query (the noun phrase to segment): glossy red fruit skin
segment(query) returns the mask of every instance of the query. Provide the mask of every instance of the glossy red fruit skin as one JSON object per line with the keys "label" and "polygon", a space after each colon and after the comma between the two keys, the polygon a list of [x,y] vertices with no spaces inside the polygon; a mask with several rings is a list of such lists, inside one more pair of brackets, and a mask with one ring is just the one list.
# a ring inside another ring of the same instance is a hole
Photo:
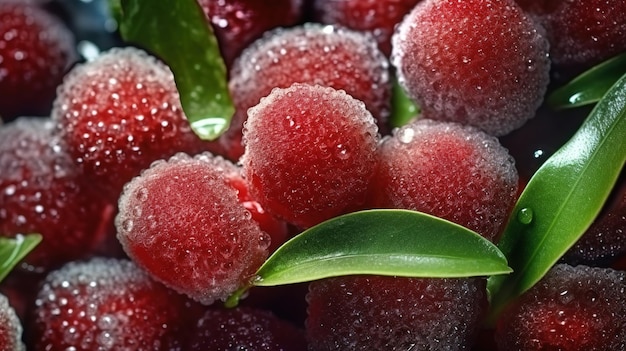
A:
{"label": "glossy red fruit skin", "polygon": [[386,56],[390,56],[391,50],[391,38],[395,27],[402,19],[420,0],[313,0],[314,15],[314,19],[322,23],[337,25],[341,25],[356,30],[370,32],[376,39],[379,48]]}
{"label": "glossy red fruit skin", "polygon": [[248,109],[258,104],[260,99],[270,94],[273,88],[287,88],[296,83],[301,83],[327,86],[339,90],[344,90],[353,97],[364,102],[367,108],[374,117],[382,134],[387,130],[387,122],[390,112],[391,85],[389,77],[388,59],[378,49],[373,39],[369,35],[344,28],[313,23],[309,23],[288,29],[276,29],[267,33],[263,37],[247,48],[233,65],[229,87],[236,109],[229,131],[221,138],[229,157],[236,161],[243,153],[241,136],[243,125],[247,118]]}
{"label": "glossy red fruit skin", "polygon": [[23,266],[36,271],[47,271],[71,260],[88,257],[112,233],[107,229],[113,220],[112,204],[97,194],[68,154],[63,149],[61,141],[54,135],[54,123],[46,118],[32,118],[22,117],[0,128],[0,232],[2,236],[13,237],[21,234],[40,233],[44,239],[27,257]]}
{"label": "glossy red fruit skin", "polygon": [[383,139],[378,151],[379,163],[378,170],[372,182],[370,197],[372,207],[409,209],[425,212],[451,221],[473,230],[490,240],[495,242],[502,231],[517,198],[518,176],[513,159],[495,137],[489,135],[475,128],[454,123],[421,119],[396,130],[392,135]]}
{"label": "glossy red fruit skin", "polygon": [[495,136],[502,136],[520,127],[534,116],[542,102],[549,83],[550,61],[548,57],[548,41],[541,34],[536,25],[513,0],[426,0],[419,3],[403,20],[392,39],[393,47],[391,62],[397,71],[399,82],[408,94],[421,108],[424,117],[473,125]]}
{"label": "glossy red fruit skin", "polygon": [[186,299],[153,280],[133,263],[127,260],[98,258],[82,262],[71,262],[48,275],[40,288],[31,319],[28,340],[31,350],[65,350],[69,348],[78,351],[91,351],[100,349],[115,350],[146,350],[157,351],[180,350],[179,334],[185,311]]}
{"label": "glossy red fruit skin", "polygon": [[481,320],[487,310],[487,300],[484,279],[422,279],[375,276],[344,276],[311,282],[307,297],[308,307],[308,317],[306,321],[306,330],[310,351],[327,350],[432,350],[469,350],[480,327]]}
{"label": "glossy red fruit skin", "polygon": [[205,15],[207,22],[211,24],[218,41],[221,51],[227,67],[231,66],[233,62],[247,46],[260,37],[268,30],[279,27],[288,27],[299,23],[303,15],[303,0],[275,0],[267,2],[252,0],[197,0]]}
{"label": "glossy red fruit skin", "polygon": [[527,292],[516,302],[503,312],[497,324],[495,337],[500,350],[564,350],[573,351],[616,350],[623,349],[626,341],[626,332],[624,328],[626,312],[626,299],[624,295],[626,284],[626,276],[624,272],[603,268],[593,268],[580,265],[575,267],[559,264],[552,268],[543,279]]}
{"label": "glossy red fruit skin", "polygon": [[0,4],[0,116],[6,121],[25,115],[35,115],[48,116],[57,87],[61,82],[65,73],[77,58],[74,47],[74,39],[72,34],[60,20],[33,2],[4,0]]}
{"label": "glossy red fruit skin", "polygon": [[14,310],[9,303],[9,301],[6,296],[0,294],[0,349],[10,351],[21,351],[25,350],[24,345],[21,339],[23,330],[21,322],[18,318]]}
{"label": "glossy red fruit skin", "polygon": [[285,321],[280,319],[269,311],[247,307],[238,307],[231,309],[222,309],[216,308],[208,309],[202,317],[197,321],[192,329],[185,350],[192,351],[203,351],[207,350],[218,351],[240,350],[259,351],[302,351],[307,349],[304,331]]}
{"label": "glossy red fruit skin", "polygon": [[181,107],[173,75],[167,66],[140,49],[127,47],[112,49],[102,54],[98,58],[75,67],[66,77],[60,88],[51,116],[58,123],[58,131],[67,145],[68,151],[95,185],[101,187],[112,199],[117,199],[124,185],[154,161],[171,156],[177,152],[198,153],[203,150],[210,150],[213,144],[204,142],[193,133]]}
{"label": "glossy red fruit skin", "polygon": [[211,154],[205,153],[193,157],[180,153],[166,160],[157,161],[126,185],[119,202],[119,212],[115,220],[118,231],[118,238],[129,257],[153,277],[167,286],[207,306],[218,300],[224,300],[237,289],[249,286],[258,268],[268,256],[269,236],[261,230],[250,214],[239,201],[236,190],[230,186],[228,179]]}
{"label": "glossy red fruit skin", "polygon": [[250,192],[268,211],[292,224],[302,227],[309,227],[341,214],[362,208],[370,181],[376,166],[376,149],[379,138],[374,120],[363,104],[345,93],[328,87],[306,85],[297,83],[286,89],[276,89],[258,105],[252,109],[244,131],[244,142],[247,150],[242,158],[244,174],[250,185]]}

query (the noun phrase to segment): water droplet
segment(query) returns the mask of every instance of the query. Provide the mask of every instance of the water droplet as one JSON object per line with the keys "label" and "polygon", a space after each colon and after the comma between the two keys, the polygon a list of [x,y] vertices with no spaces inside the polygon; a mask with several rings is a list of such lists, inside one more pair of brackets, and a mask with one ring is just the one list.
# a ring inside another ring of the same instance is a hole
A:
{"label": "water droplet", "polygon": [[127,219],[122,222],[122,227],[124,231],[130,232],[133,228],[134,223],[133,222],[131,219]]}
{"label": "water droplet", "polygon": [[398,138],[401,143],[406,143],[404,144],[410,143],[413,139],[415,135],[415,130],[411,128],[403,128],[405,129],[401,129],[398,135]]}
{"label": "water droplet", "polygon": [[518,221],[523,224],[527,225],[531,223],[533,219],[533,213],[532,209],[528,208],[523,208],[518,212],[517,217]]}

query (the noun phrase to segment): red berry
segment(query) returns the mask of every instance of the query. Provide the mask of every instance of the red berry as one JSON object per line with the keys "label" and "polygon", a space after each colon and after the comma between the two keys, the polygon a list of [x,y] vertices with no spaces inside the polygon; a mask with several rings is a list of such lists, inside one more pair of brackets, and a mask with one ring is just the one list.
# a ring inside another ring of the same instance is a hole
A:
{"label": "red berry", "polygon": [[503,228],[517,197],[518,176],[513,159],[495,137],[489,135],[475,128],[454,123],[421,119],[393,132],[393,136],[383,139],[379,150],[380,166],[372,187],[373,204],[377,207],[410,209],[424,212],[444,218],[473,230],[490,240],[494,241]]}
{"label": "red berry", "polygon": [[66,71],[76,59],[73,36],[61,21],[32,2],[24,1],[13,1],[1,0],[0,5],[0,116],[6,120],[23,115],[48,115],[55,95],[56,89],[61,82]]}
{"label": "red berry", "polygon": [[269,95],[273,88],[288,88],[294,83],[302,83],[322,85],[345,91],[353,97],[364,102],[367,108],[376,119],[380,128],[384,130],[390,109],[391,86],[389,81],[387,60],[377,48],[369,35],[349,30],[314,23],[287,29],[278,29],[270,32],[245,50],[233,66],[229,86],[236,109],[231,129],[223,139],[230,158],[235,159],[242,155],[243,150],[240,144],[241,132],[249,108],[258,104],[261,98]]}
{"label": "red berry", "polygon": [[618,350],[623,349],[626,342],[626,297],[624,293],[626,286],[626,273],[609,269],[580,266],[556,265],[541,281],[523,295],[520,300],[506,310],[498,322],[495,336],[500,350],[566,350],[571,351]]}
{"label": "red berry", "polygon": [[97,185],[107,189],[113,198],[117,198],[124,184],[156,160],[168,157],[179,151],[193,154],[211,147],[209,143],[202,142],[192,131],[182,109],[173,76],[169,68],[155,58],[136,48],[128,47],[112,49],[93,60],[76,67],[68,74],[60,88],[51,116],[58,122],[60,132],[67,144],[69,152],[80,165],[84,171]]}
{"label": "red berry", "polygon": [[277,318],[274,314],[268,311],[246,307],[239,307],[234,309],[210,309],[200,318],[192,329],[186,350],[193,351],[203,351],[207,350],[218,351],[242,350],[257,351],[301,351],[306,350],[306,343],[304,331],[297,328],[290,323]]}
{"label": "red berry", "polygon": [[287,27],[298,23],[302,15],[302,0],[275,0],[267,2],[252,0],[198,0],[205,14],[207,21],[211,24],[217,38],[226,65],[230,67],[235,59],[240,55],[241,51],[258,38],[266,31],[278,27]]}
{"label": "red berry", "polygon": [[487,307],[487,299],[484,279],[420,279],[374,276],[345,276],[311,282],[307,300],[309,305],[306,329],[310,350],[469,350],[473,342]]}
{"label": "red berry", "polygon": [[111,208],[113,205],[103,200],[84,179],[83,175],[62,147],[58,138],[53,135],[54,124],[50,119],[22,117],[0,128],[0,235],[11,237],[21,234],[40,233],[44,239],[28,256],[25,261],[32,269],[47,270],[74,259],[83,258],[93,253],[109,233],[107,226],[113,219]]}
{"label": "red berry", "polygon": [[549,80],[548,42],[537,30],[534,22],[511,0],[426,0],[419,3],[404,19],[393,38],[392,62],[397,69],[400,84],[420,106],[425,117],[474,125],[493,135],[504,135],[519,127],[532,117],[542,102]]}
{"label": "red berry", "polygon": [[38,293],[33,314],[30,342],[33,350],[71,350],[82,351],[105,350],[144,350],[161,351],[180,350],[178,335],[182,322],[185,299],[179,295],[152,280],[147,274],[130,261],[114,259],[95,258],[85,262],[71,262],[46,277]]}
{"label": "red berry", "polygon": [[313,0],[314,12],[314,18],[318,21],[322,23],[337,25],[341,25],[351,29],[370,32],[375,38],[381,51],[388,57],[391,52],[391,38],[395,27],[403,18],[420,0]]}
{"label": "red berry", "polygon": [[378,140],[377,128],[371,115],[365,108],[364,104],[345,93],[328,87],[296,84],[286,89],[274,89],[270,95],[249,111],[249,118],[244,131],[244,140],[246,151],[242,159],[245,177],[249,182],[252,194],[270,212],[298,226],[309,227],[343,213],[356,209],[363,205],[372,174],[376,166],[375,154]]}
{"label": "red berry", "polygon": [[252,219],[250,214],[238,200],[236,190],[229,185],[229,181],[212,154],[203,154],[193,157],[180,153],[169,159],[156,162],[127,185],[119,201],[119,213],[115,220],[119,239],[128,255],[140,266],[144,268],[155,278],[178,292],[183,293],[204,304],[210,304],[219,299],[225,299],[236,290],[249,284],[255,273],[268,254],[269,238]]}
{"label": "red berry", "polygon": [[0,350],[21,351],[25,350],[24,345],[22,342],[22,325],[15,312],[9,304],[9,302],[6,296],[0,294]]}

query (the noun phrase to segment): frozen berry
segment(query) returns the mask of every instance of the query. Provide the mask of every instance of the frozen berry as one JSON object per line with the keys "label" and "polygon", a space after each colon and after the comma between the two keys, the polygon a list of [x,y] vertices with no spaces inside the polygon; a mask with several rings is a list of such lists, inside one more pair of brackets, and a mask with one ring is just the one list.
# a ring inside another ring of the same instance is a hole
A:
{"label": "frozen berry", "polygon": [[527,351],[538,350],[558,350],[579,351],[622,350],[626,344],[626,296],[624,292],[626,288],[626,273],[606,268],[592,268],[585,266],[571,266],[560,264],[552,268],[545,277],[503,313],[497,324],[495,336],[500,350],[506,351],[521,350]]}
{"label": "frozen berry", "polygon": [[158,161],[125,186],[119,205],[119,213],[116,219],[119,240],[130,257],[159,281],[179,292],[183,293],[204,304],[210,304],[219,299],[225,299],[237,289],[249,285],[255,273],[268,254],[269,238],[252,219],[250,214],[239,201],[236,190],[230,186],[228,178],[215,162],[214,155],[202,154],[193,157],[180,153],[165,161]]}
{"label": "frozen berry", "polygon": [[192,329],[186,350],[193,351],[203,351],[207,350],[218,351],[244,350],[251,351],[302,351],[307,349],[304,332],[288,322],[281,320],[272,313],[268,311],[246,307],[239,307],[234,309],[210,309],[200,318]]}
{"label": "frozen berry", "polygon": [[307,297],[308,305],[308,318],[306,322],[306,329],[310,350],[469,350],[473,342],[487,307],[485,281],[481,279],[422,279],[370,276],[345,276],[312,282]]}
{"label": "frozen berry", "polygon": [[469,228],[493,241],[502,230],[517,198],[518,175],[512,158],[496,138],[470,126],[463,126],[456,123],[421,119],[395,131],[393,136],[384,138],[379,151],[380,163],[379,170],[373,182],[372,193],[374,207],[411,209],[435,215]]}
{"label": "frozen berry", "polygon": [[221,51],[227,66],[231,65],[235,58],[239,56],[242,50],[260,37],[264,32],[277,27],[287,27],[298,23],[302,15],[302,0],[275,0],[267,2],[252,0],[198,0],[208,21],[212,26],[219,43]]}
{"label": "frozen berry", "polygon": [[421,2],[404,18],[393,38],[392,62],[397,69],[400,84],[419,105],[426,118],[454,121],[478,127],[491,134],[499,136],[504,135],[518,128],[533,116],[543,100],[549,80],[548,42],[538,31],[535,24],[513,0],[426,0]]}
{"label": "frozen berry", "polygon": [[372,174],[376,166],[377,129],[374,120],[363,104],[342,91],[331,88],[297,83],[286,89],[275,88],[271,94],[249,111],[249,117],[244,132],[245,153],[242,159],[245,176],[248,180],[252,194],[268,211],[297,226],[309,227],[340,214],[356,209],[363,205]]}
{"label": "frozen berry", "polygon": [[54,124],[50,119],[22,117],[12,122],[0,127],[0,235],[11,237],[21,234],[41,233],[44,239],[26,259],[31,268],[46,270],[71,260],[85,257],[95,251],[97,246],[110,234],[106,225],[112,222],[112,204],[105,201],[94,192],[68,154],[64,151],[58,138],[54,136]]}
{"label": "frozen berry", "polygon": [[9,302],[6,296],[0,294],[0,350],[13,351],[21,351],[25,350],[24,345],[22,342],[22,333],[23,329],[21,323],[12,307],[9,304]]}
{"label": "frozen berry", "polygon": [[579,71],[586,69],[617,54],[625,52],[626,48],[626,2],[622,1],[600,0],[572,1],[517,0],[523,8],[533,15],[544,27],[550,46],[551,61],[559,68],[569,68]]}
{"label": "frozen berry", "polygon": [[29,338],[33,350],[69,350],[82,351],[105,350],[130,350],[159,351],[180,350],[178,335],[182,321],[186,299],[151,279],[145,272],[129,260],[94,258],[85,262],[71,262],[48,275],[40,288],[34,308]]}
{"label": "frozen berry", "polygon": [[61,21],[33,2],[25,1],[4,0],[0,2],[0,115],[3,119],[7,120],[24,115],[37,115],[48,116],[57,87],[61,82],[65,73],[77,58],[74,49],[74,37]]}
{"label": "frozen berry", "polygon": [[314,84],[331,87],[338,90],[344,90],[353,97],[364,102],[367,108],[376,119],[381,130],[386,129],[386,122],[389,115],[391,87],[389,80],[387,59],[377,48],[369,35],[350,30],[317,24],[309,24],[288,29],[278,29],[268,33],[245,50],[233,66],[229,86],[236,109],[231,129],[223,139],[230,157],[236,159],[244,151],[240,145],[241,131],[248,109],[258,104],[261,98],[269,95],[273,88],[287,88],[294,83]]}
{"label": "frozen berry", "polygon": [[341,25],[351,29],[370,32],[376,38],[379,48],[385,55],[389,56],[391,52],[391,38],[395,27],[403,18],[420,0],[313,0],[314,12],[314,18],[322,23],[337,25]]}
{"label": "frozen berry", "polygon": [[168,157],[178,152],[198,153],[202,150],[210,148],[210,144],[201,141],[193,132],[182,110],[173,75],[169,68],[155,58],[136,48],[127,47],[111,49],[94,60],[76,67],[66,76],[54,105],[51,117],[59,123],[59,131],[68,145],[69,152],[95,184],[106,189],[113,198],[117,198],[124,184],[156,160]]}

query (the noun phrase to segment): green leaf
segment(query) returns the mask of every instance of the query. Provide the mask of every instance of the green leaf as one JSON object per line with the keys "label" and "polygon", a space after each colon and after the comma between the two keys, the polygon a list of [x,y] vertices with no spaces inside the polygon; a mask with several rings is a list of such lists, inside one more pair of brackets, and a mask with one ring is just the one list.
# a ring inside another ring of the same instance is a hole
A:
{"label": "green leaf", "polygon": [[560,109],[577,107],[595,103],[599,101],[602,97],[616,82],[622,75],[626,74],[626,52],[602,63],[581,74],[570,82],[551,93],[547,100],[549,106],[556,109]]}
{"label": "green leaf", "polygon": [[491,277],[488,287],[493,297],[492,301],[494,317],[510,301],[534,285],[582,235],[597,216],[615,184],[626,159],[626,74],[607,93],[594,108],[580,128],[568,142],[547,160],[533,176],[520,197],[498,246],[508,258],[514,273],[506,277]]}
{"label": "green leaf", "polygon": [[396,79],[394,79],[392,94],[392,112],[390,120],[391,127],[400,127],[408,123],[419,115],[421,109],[407,95]]}
{"label": "green leaf", "polygon": [[27,235],[19,235],[14,238],[0,237],[0,281],[2,281],[21,260],[41,242],[42,238],[41,234],[31,234]]}
{"label": "green leaf", "polygon": [[201,8],[195,0],[158,1],[152,0],[122,0],[121,22],[119,27],[122,38],[155,54],[168,64],[174,74],[183,108],[194,132],[204,140],[214,140],[227,130],[234,108],[228,89],[226,68],[220,53],[217,41],[210,25],[208,25]]}
{"label": "green leaf", "polygon": [[262,266],[258,271],[258,280],[253,283],[258,286],[269,286],[309,281],[334,276],[357,274],[369,274],[414,277],[458,277],[481,276],[510,273],[505,257],[492,243],[468,229],[442,219],[418,212],[405,210],[367,210],[336,217],[307,230],[281,246]]}

